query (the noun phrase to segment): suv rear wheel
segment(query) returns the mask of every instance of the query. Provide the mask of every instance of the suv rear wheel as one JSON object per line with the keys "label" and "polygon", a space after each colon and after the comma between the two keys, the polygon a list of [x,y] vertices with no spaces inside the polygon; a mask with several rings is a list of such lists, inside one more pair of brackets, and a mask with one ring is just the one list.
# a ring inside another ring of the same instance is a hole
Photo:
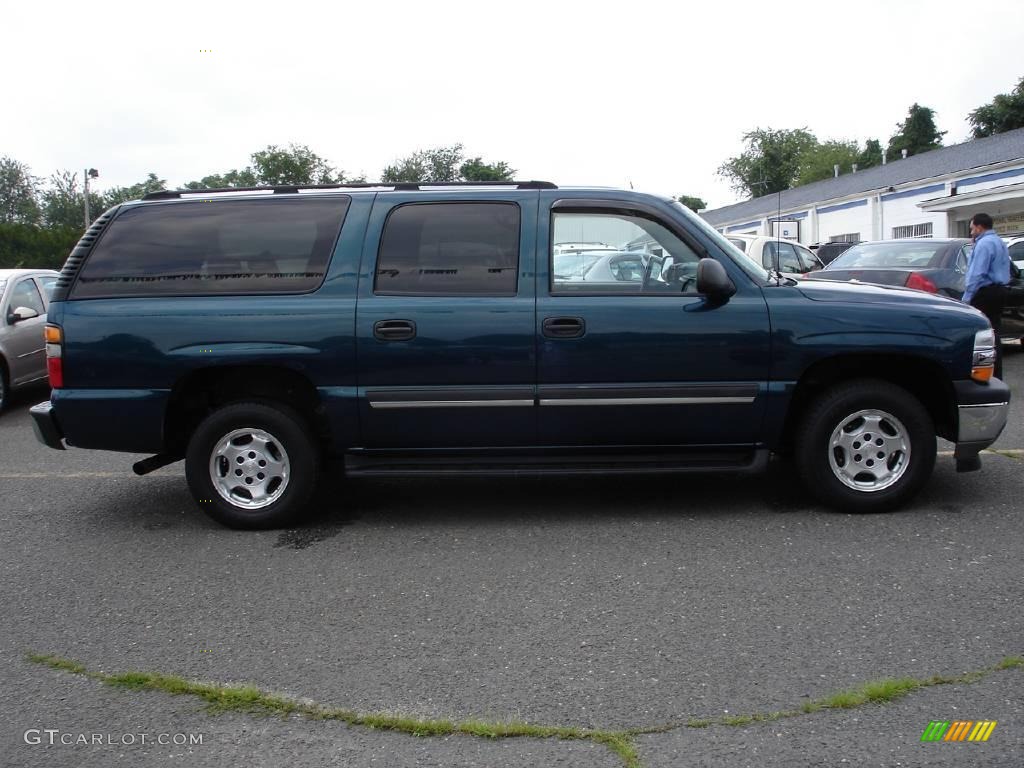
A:
{"label": "suv rear wheel", "polygon": [[305,420],[294,410],[284,405],[247,402],[229,405],[219,409],[202,421],[190,439],[186,454],[186,477],[193,496],[201,508],[217,521],[232,528],[260,529],[287,526],[298,521],[315,489],[319,473],[319,452]]}
{"label": "suv rear wheel", "polygon": [[850,512],[883,512],[900,505],[918,492],[931,475],[936,455],[936,436],[932,419],[921,403],[907,391],[888,382],[864,379],[845,384],[825,393],[812,403],[802,422],[797,435],[796,457],[798,470],[806,486],[823,503]]}

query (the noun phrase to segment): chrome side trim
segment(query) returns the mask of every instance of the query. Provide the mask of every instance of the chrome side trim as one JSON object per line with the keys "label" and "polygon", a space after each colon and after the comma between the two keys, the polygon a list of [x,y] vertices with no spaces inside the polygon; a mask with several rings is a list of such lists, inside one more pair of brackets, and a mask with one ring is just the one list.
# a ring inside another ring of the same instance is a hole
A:
{"label": "chrome side trim", "polygon": [[562,398],[540,399],[540,406],[609,406],[632,405],[686,405],[709,404],[751,404],[755,398],[751,397],[634,397],[612,398]]}
{"label": "chrome side trim", "polygon": [[464,408],[471,407],[531,407],[535,404],[533,399],[527,400],[425,400],[403,401],[370,401],[369,406],[374,409],[427,408],[454,407]]}

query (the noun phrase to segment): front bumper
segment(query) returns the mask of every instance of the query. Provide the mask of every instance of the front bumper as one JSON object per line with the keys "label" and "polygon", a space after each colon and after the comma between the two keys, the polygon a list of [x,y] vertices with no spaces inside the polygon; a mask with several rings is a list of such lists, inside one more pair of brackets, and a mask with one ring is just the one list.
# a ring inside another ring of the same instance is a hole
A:
{"label": "front bumper", "polygon": [[49,447],[61,450],[65,449],[62,432],[58,424],[50,401],[45,401],[29,408],[33,421],[33,429],[38,440]]}
{"label": "front bumper", "polygon": [[978,453],[994,443],[1005,427],[1008,418],[1010,395],[1009,387],[999,379],[993,379],[984,385],[971,381],[955,381],[958,416],[958,429],[954,455],[959,469],[965,471],[980,468]]}

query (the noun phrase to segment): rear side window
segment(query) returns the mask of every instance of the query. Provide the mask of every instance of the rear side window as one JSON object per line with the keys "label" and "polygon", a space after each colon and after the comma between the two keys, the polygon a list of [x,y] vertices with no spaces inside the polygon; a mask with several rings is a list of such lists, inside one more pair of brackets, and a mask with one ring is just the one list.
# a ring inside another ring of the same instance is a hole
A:
{"label": "rear side window", "polygon": [[258,293],[294,293],[312,290],[321,283],[350,198],[340,196],[327,198],[275,200],[232,200],[140,206],[123,211],[109,226],[83,268],[72,291],[71,298],[93,298],[162,295],[212,295]]}
{"label": "rear side window", "polygon": [[478,203],[428,203],[403,205],[391,212],[385,224],[378,257],[374,291],[379,295],[516,295],[520,231],[520,209],[515,203],[482,202]]}

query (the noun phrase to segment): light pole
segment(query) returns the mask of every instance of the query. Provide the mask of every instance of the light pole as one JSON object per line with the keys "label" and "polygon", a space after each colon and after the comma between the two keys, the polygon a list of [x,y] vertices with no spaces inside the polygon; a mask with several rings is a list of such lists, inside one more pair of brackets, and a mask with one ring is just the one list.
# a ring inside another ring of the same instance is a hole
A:
{"label": "light pole", "polygon": [[83,174],[84,178],[84,214],[85,228],[88,229],[91,223],[89,205],[89,178],[98,178],[98,170],[93,168],[89,168],[84,170]]}

